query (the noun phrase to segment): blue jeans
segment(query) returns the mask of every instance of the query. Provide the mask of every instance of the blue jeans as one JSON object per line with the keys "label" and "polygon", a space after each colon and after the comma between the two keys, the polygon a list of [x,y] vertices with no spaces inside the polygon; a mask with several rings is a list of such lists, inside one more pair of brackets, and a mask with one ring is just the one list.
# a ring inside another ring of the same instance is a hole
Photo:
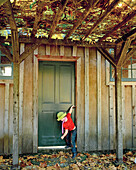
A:
{"label": "blue jeans", "polygon": [[75,129],[73,130],[68,132],[68,133],[66,137],[66,142],[67,146],[71,146],[72,148],[72,153],[76,153],[76,148],[75,144],[76,146],[76,141],[77,129]]}
{"label": "blue jeans", "polygon": [[75,129],[71,131],[72,135],[71,134],[72,142],[72,153],[76,153],[76,149],[75,144],[76,146],[76,141],[77,129]]}

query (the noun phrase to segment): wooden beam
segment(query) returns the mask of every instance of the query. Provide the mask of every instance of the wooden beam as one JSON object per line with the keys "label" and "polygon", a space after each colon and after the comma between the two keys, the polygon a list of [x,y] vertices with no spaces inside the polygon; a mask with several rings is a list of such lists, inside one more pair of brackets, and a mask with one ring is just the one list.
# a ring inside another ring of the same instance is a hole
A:
{"label": "wooden beam", "polygon": [[82,39],[83,40],[85,40],[96,28],[107,16],[111,13],[114,8],[118,3],[120,0],[114,0],[107,8],[105,12],[98,18],[100,19],[96,21],[96,22],[93,26]]}
{"label": "wooden beam", "polygon": [[136,10],[132,11],[131,13],[127,14],[125,18],[124,18],[122,22],[121,22],[115,26],[106,34],[101,38],[100,37],[99,41],[102,41],[106,39],[106,37],[108,37],[114,33],[112,32],[114,32],[118,29],[120,28],[130,20],[135,16],[136,16]]}
{"label": "wooden beam", "polygon": [[0,50],[1,50],[3,54],[5,54],[8,59],[12,62],[13,61],[13,57],[8,47],[6,47],[0,43]]}
{"label": "wooden beam", "polygon": [[116,108],[115,106],[116,112],[115,110],[116,114],[115,113],[116,117],[116,157],[118,162],[122,163],[123,161],[123,138],[122,123],[122,92],[121,77],[121,67],[115,67],[115,104]]}
{"label": "wooden beam", "polygon": [[132,57],[135,55],[136,55],[136,48],[131,49],[128,53],[127,53],[125,58],[122,64],[123,67],[126,63],[127,65],[127,61]]}
{"label": "wooden beam", "polygon": [[90,123],[89,118],[89,48],[85,48],[85,151],[86,151],[90,150],[89,146],[90,140],[90,136],[89,134],[90,130],[90,126],[89,121]]}
{"label": "wooden beam", "polygon": [[57,26],[57,24],[58,24],[62,14],[63,13],[68,1],[69,0],[62,0],[58,10],[57,11],[56,15],[55,13],[55,18],[53,19],[53,23],[52,23],[50,32],[48,37],[50,40]]}
{"label": "wooden beam", "polygon": [[31,46],[26,48],[24,52],[20,55],[19,63],[20,63],[24,60],[37,48],[41,43],[39,41],[37,42]]}
{"label": "wooden beam", "polygon": [[91,11],[93,6],[95,6],[98,2],[100,0],[96,0],[93,4],[94,5],[90,5],[90,3],[86,8],[85,10],[79,18],[78,20],[74,25],[72,29],[70,29],[64,39],[68,39],[71,35],[74,31],[75,33],[75,31],[82,23],[89,14]]}
{"label": "wooden beam", "polygon": [[110,62],[113,66],[116,66],[116,62],[114,58],[112,57],[108,51],[101,47],[102,48],[97,47],[98,51]]}
{"label": "wooden beam", "polygon": [[123,140],[123,148],[126,148],[126,134],[125,136],[126,132],[125,121],[126,120],[125,113],[125,84],[124,86],[122,82],[122,126]]}
{"label": "wooden beam", "polygon": [[[99,43],[91,44],[88,42],[83,41],[83,42],[76,40],[71,41],[71,40],[68,39],[66,42],[66,40],[56,39],[50,39],[50,40],[46,38],[40,38],[38,39],[35,37],[36,38],[32,37],[34,38],[28,37],[30,38],[26,37],[20,37],[19,39],[19,43],[23,43],[28,44],[26,43],[32,44],[38,40],[39,40],[41,44],[51,45],[55,45],[55,47],[57,43],[57,45],[70,46],[85,47],[96,47],[111,48],[115,48],[116,44],[113,42],[105,42],[107,41],[103,42],[105,41]],[[11,38],[9,36],[8,39],[4,39],[6,38],[2,36],[0,36],[0,39],[3,39],[5,43],[6,42],[11,42]]]}
{"label": "wooden beam", "polygon": [[76,61],[80,58],[76,56],[72,57],[74,56],[58,56],[44,55],[35,55],[39,60],[50,61]]}
{"label": "wooden beam", "polygon": [[13,62],[18,63],[19,63],[19,45],[18,36],[18,32],[15,30],[11,30],[11,36],[12,42],[13,56]]}
{"label": "wooden beam", "polygon": [[122,66],[122,62],[123,63],[126,56],[126,55],[131,43],[131,39],[129,38],[125,41],[127,42],[123,42],[121,50],[118,57],[117,58],[117,64],[118,66]]}
{"label": "wooden beam", "polygon": [[19,154],[19,145],[18,147],[19,143],[19,64],[15,63],[14,62],[13,69],[13,73],[14,71],[13,78],[14,85],[13,88],[13,164],[14,166],[18,166]]}
{"label": "wooden beam", "polygon": [[45,4],[45,2],[40,2],[42,1],[38,0],[38,6],[36,10],[35,20],[33,25],[33,29],[31,35],[31,37],[34,37],[37,32],[37,30],[39,27],[39,21],[41,20],[43,13],[44,9],[43,11],[43,8]]}
{"label": "wooden beam", "polygon": [[130,31],[130,32],[122,36],[121,38],[117,39],[115,43],[117,44],[123,42],[121,41],[126,41],[128,37],[129,38],[130,38],[136,35],[136,28]]}

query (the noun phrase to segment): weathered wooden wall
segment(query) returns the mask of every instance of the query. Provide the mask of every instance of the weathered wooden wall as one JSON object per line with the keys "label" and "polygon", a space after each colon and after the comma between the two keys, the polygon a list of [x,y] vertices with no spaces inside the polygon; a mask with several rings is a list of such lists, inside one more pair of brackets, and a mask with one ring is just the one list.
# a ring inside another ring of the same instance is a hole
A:
{"label": "weathered wooden wall", "polygon": [[[76,102],[77,108],[76,112],[77,126],[77,141],[78,151],[105,150],[111,150],[115,149],[115,91],[114,82],[109,82],[109,63],[100,54],[95,48],[76,47],[64,46],[42,45],[37,49],[24,61],[20,65],[19,106],[19,153],[33,153],[37,152],[38,124],[38,63],[38,59],[34,55],[34,54],[56,56],[78,56],[79,58],[75,64],[76,80]],[[13,107],[13,80],[0,80],[0,127],[0,152],[5,154],[12,153],[12,135],[13,127],[12,123]],[[124,148],[136,148],[136,82],[122,82],[122,89],[123,93],[122,98],[123,118]],[[25,45],[20,43],[20,53],[24,52]]]}

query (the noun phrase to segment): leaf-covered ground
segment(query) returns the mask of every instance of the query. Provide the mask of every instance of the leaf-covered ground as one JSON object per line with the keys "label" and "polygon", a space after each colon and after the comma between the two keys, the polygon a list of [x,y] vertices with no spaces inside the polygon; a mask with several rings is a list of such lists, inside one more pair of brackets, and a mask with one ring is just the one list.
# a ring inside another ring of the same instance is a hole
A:
{"label": "leaf-covered ground", "polygon": [[[19,165],[18,169],[27,170],[27,169],[32,170],[45,170],[43,169],[52,170],[83,170],[87,169],[94,170],[121,170],[126,170],[130,169],[132,170],[136,170],[136,162],[135,164],[136,158],[136,151],[130,151],[126,152],[123,156],[123,163],[119,165],[116,161],[116,155],[115,153],[103,154],[97,153],[99,152],[93,153],[78,153],[76,158],[72,160],[72,153],[68,150],[66,151],[60,151],[56,152],[56,151],[49,153],[40,153],[33,155],[21,155],[19,158]],[[12,162],[12,156],[2,156],[1,154],[0,159],[0,169],[13,169]]]}

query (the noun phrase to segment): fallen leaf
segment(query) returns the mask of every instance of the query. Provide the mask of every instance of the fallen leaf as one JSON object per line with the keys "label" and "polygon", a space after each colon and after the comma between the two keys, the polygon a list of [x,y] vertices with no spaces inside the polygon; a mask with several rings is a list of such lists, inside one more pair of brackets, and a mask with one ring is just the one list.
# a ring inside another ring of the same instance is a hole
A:
{"label": "fallen leaf", "polygon": [[3,156],[0,156],[0,162],[4,161],[3,160]]}
{"label": "fallen leaf", "polygon": [[77,164],[72,164],[71,163],[70,168],[72,168],[72,170],[80,170]]}
{"label": "fallen leaf", "polygon": [[132,166],[131,170],[136,170],[136,164]]}
{"label": "fallen leaf", "polygon": [[133,156],[133,153],[130,151],[126,153],[126,156]]}
{"label": "fallen leaf", "polygon": [[47,162],[46,161],[44,162],[40,162],[40,167],[42,168],[46,168],[47,166]]}

